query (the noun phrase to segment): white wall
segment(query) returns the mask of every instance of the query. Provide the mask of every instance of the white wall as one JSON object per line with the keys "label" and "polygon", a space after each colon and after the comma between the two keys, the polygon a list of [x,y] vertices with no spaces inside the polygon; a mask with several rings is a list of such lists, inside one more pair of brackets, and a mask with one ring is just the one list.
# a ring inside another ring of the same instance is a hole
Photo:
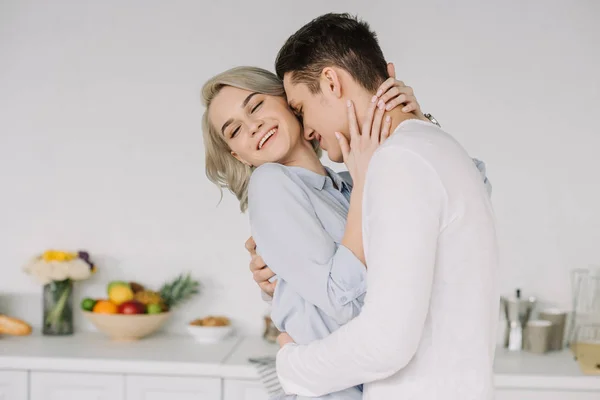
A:
{"label": "white wall", "polygon": [[424,110],[431,113],[476,156],[485,160],[493,183],[502,255],[502,289],[509,291],[516,287],[568,307],[570,300],[568,270],[600,262],[600,236],[599,131],[594,117],[600,108],[600,3],[592,1],[504,1],[491,5],[480,2],[428,5],[413,1],[350,2],[301,2],[261,1],[248,2],[154,1],[39,1],[5,0],[0,3],[0,292],[37,295],[40,290],[19,268],[33,254],[47,248],[87,248],[99,261],[101,273],[79,287],[78,295],[103,296],[104,284],[111,279],[134,279],[154,286],[187,269],[205,284],[203,294],[179,311],[179,322],[214,312],[232,316],[244,332],[260,333],[265,308],[249,275],[243,244],[249,233],[247,218],[239,212],[234,197],[228,194],[218,207],[219,192],[205,179],[199,89],[205,80],[223,69],[242,64],[272,68],[275,54],[288,35],[315,16],[328,11],[358,12],[378,33],[386,56],[396,63],[399,77],[414,87]]}

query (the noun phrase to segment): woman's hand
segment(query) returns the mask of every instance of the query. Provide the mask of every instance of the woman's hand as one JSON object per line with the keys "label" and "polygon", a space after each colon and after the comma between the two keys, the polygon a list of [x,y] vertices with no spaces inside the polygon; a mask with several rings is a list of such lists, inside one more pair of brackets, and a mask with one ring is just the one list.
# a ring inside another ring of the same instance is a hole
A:
{"label": "woman's hand", "polygon": [[353,185],[362,187],[370,159],[376,149],[390,134],[391,119],[388,115],[383,122],[385,109],[377,106],[378,97],[373,95],[362,128],[359,130],[356,114],[353,102],[348,99],[347,108],[347,115],[349,124],[350,136],[350,144],[344,135],[338,132],[335,133],[341,148],[344,161],[353,179]]}
{"label": "woman's hand", "polygon": [[399,106],[403,106],[402,111],[406,113],[413,112],[420,120],[429,121],[422,112],[413,90],[410,86],[406,86],[403,82],[396,79],[394,63],[388,63],[388,73],[390,77],[379,87],[376,95],[379,99],[377,106],[386,110],[387,111]]}

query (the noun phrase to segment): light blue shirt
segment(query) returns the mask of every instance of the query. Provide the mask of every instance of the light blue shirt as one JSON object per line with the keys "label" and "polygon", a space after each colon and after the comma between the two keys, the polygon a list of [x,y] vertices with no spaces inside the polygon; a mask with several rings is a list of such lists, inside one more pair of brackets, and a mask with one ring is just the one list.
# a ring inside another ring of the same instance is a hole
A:
{"label": "light blue shirt", "polygon": [[[257,251],[277,276],[278,280],[273,298],[271,318],[280,331],[289,333],[297,343],[304,344],[324,338],[359,314],[366,291],[366,268],[350,250],[340,243],[344,234],[352,185],[345,181],[335,172],[326,167],[328,176],[324,176],[299,167],[289,167],[278,164],[265,164],[254,170],[249,185],[249,214],[251,231],[257,245]],[[329,399],[362,399],[362,392],[357,388],[351,388],[323,397]]]}

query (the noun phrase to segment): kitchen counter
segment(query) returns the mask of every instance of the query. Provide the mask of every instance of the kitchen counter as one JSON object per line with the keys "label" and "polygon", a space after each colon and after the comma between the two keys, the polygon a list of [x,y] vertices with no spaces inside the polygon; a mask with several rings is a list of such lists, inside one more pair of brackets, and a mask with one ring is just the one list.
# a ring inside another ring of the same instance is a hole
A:
{"label": "kitchen counter", "polygon": [[83,370],[93,372],[128,373],[171,375],[190,375],[220,377],[223,369],[227,369],[224,362],[241,339],[233,337],[216,344],[200,344],[189,335],[157,335],[137,341],[125,342],[112,341],[98,333],[78,333],[71,336],[59,336],[53,337],[36,334],[24,337],[14,337],[6,336],[0,337],[0,369],[36,370],[77,372]]}
{"label": "kitchen counter", "polygon": [[[219,377],[224,379],[258,380],[254,365],[247,360],[252,357],[275,356],[279,346],[265,342],[261,337],[233,337],[216,344],[200,344],[188,335],[158,335],[133,342],[114,342],[97,333],[79,333],[72,336],[48,337],[35,334],[27,337],[0,337],[0,370],[29,370],[79,372],[153,374],[157,375]],[[526,353],[512,353],[500,348],[496,352],[495,379],[497,388],[513,388],[600,391],[600,376],[587,376],[582,373],[569,350],[541,355]]]}

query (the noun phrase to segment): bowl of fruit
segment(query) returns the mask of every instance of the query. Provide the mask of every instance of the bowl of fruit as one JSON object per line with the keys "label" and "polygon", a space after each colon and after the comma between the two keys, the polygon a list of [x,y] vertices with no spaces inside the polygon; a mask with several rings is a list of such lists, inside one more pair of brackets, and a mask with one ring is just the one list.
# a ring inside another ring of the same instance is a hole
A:
{"label": "bowl of fruit", "polygon": [[182,275],[170,282],[165,283],[158,291],[149,290],[137,282],[115,281],[110,282],[107,287],[107,298],[94,299],[89,297],[84,299],[81,304],[82,311],[85,316],[98,330],[114,340],[121,341],[128,341],[137,340],[150,335],[159,330],[169,318],[173,308],[185,301],[198,292],[198,282],[191,279],[188,273],[187,277]]}

